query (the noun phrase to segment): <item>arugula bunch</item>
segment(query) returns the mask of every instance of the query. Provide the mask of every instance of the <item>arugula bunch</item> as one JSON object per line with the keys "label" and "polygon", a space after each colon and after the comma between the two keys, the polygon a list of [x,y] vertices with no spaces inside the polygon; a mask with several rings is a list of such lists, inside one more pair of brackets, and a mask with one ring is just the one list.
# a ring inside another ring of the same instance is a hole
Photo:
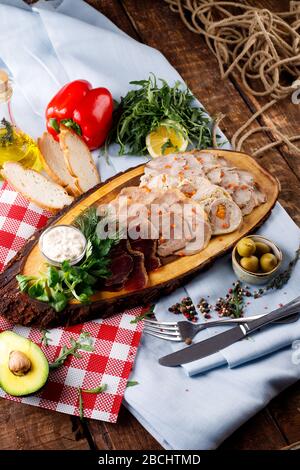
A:
{"label": "arugula bunch", "polygon": [[16,275],[20,290],[27,293],[31,297],[40,301],[46,302],[58,312],[63,311],[70,299],[75,299],[82,303],[89,303],[91,297],[95,292],[96,286],[99,280],[107,278],[110,274],[109,265],[110,262],[109,253],[112,247],[119,241],[117,238],[113,239],[108,238],[103,240],[98,237],[96,229],[100,218],[96,212],[96,208],[92,207],[86,211],[75,220],[74,225],[80,229],[87,239],[87,247],[85,256],[82,262],[75,266],[71,266],[68,261],[64,261],[60,267],[48,266],[45,275],[39,277],[20,275]]}
{"label": "arugula bunch", "polygon": [[195,148],[200,149],[206,148],[212,145],[212,123],[205,113],[204,109],[195,105],[195,99],[193,95],[181,82],[177,81],[173,87],[169,86],[165,80],[159,79],[161,86],[159,87],[155,75],[151,74],[147,80],[131,81],[130,84],[139,86],[139,88],[129,91],[126,96],[121,98],[114,113],[113,125],[106,142],[105,147],[114,142],[120,144],[119,155],[129,154],[134,155],[147,154],[146,143],[146,138],[148,134],[154,130],[164,121],[168,120],[173,123],[173,127],[180,132],[184,132],[189,141]]}

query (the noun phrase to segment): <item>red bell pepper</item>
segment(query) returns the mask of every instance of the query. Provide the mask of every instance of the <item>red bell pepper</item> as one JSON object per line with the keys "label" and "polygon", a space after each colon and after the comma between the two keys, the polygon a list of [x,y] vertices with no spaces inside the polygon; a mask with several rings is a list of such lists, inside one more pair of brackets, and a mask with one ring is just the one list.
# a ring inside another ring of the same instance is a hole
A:
{"label": "red bell pepper", "polygon": [[112,96],[108,89],[102,87],[93,89],[91,84],[85,80],[76,80],[65,85],[52,99],[48,105],[46,111],[47,129],[57,141],[60,130],[60,123],[72,129],[81,136],[91,151],[103,145],[112,124],[113,102]]}

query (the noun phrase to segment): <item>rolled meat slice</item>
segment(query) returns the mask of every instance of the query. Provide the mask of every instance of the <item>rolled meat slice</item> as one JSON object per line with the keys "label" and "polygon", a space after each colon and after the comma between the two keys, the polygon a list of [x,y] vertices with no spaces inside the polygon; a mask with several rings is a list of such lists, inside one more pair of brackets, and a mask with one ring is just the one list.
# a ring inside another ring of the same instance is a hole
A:
{"label": "rolled meat slice", "polygon": [[231,199],[231,197],[229,193],[223,188],[217,185],[214,185],[209,182],[207,184],[203,183],[201,186],[193,196],[192,199],[198,202],[202,202],[206,199],[225,197],[226,198]]}
{"label": "rolled meat slice", "polygon": [[242,213],[240,209],[233,201],[226,198],[220,198],[216,199],[211,199],[204,201],[203,205],[204,209],[208,215],[208,219],[211,225],[212,233],[213,235],[217,235],[221,234],[230,233],[238,229],[241,225],[243,220]]}
{"label": "rolled meat slice", "polygon": [[250,186],[253,187],[254,185],[255,184],[253,175],[245,170],[242,170],[236,169],[237,174],[238,173],[240,185],[245,184]]}
{"label": "rolled meat slice", "polygon": [[212,234],[211,227],[210,223],[206,219],[202,219],[200,223],[200,231],[199,229],[196,237],[185,245],[185,247],[175,252],[176,255],[181,256],[190,256],[195,254],[205,249],[209,242],[211,238]]}
{"label": "rolled meat slice", "polygon": [[232,198],[237,205],[241,208],[245,206],[249,203],[252,198],[253,194],[253,191],[249,186],[243,185],[242,186],[237,188],[232,194]]}
{"label": "rolled meat slice", "polygon": [[240,181],[238,172],[233,168],[225,168],[224,167],[223,172],[221,179],[220,185],[225,189],[231,194],[233,191],[239,187]]}
{"label": "rolled meat slice", "polygon": [[221,184],[222,177],[224,176],[224,171],[222,167],[217,167],[212,169],[206,174],[206,175],[209,180],[210,180],[212,184]]}

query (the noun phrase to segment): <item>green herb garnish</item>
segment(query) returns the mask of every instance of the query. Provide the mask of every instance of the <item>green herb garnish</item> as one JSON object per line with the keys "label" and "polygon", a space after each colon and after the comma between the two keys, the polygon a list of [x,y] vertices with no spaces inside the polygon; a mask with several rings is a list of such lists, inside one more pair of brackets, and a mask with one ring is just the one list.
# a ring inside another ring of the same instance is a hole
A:
{"label": "green herb garnish", "polygon": [[70,338],[71,347],[64,346],[61,350],[59,355],[54,362],[49,364],[50,369],[54,369],[59,367],[64,364],[64,363],[69,356],[73,356],[77,358],[81,358],[81,356],[78,352],[79,350],[90,351],[90,352],[94,350],[91,334],[87,332],[82,332],[77,340]]}
{"label": "green herb garnish", "polygon": [[104,384],[92,389],[83,389],[79,387],[78,389],[79,407],[79,416],[82,421],[84,418],[84,406],[83,401],[82,392],[87,393],[96,394],[104,392],[106,389],[107,391],[107,384]]}
{"label": "green herb garnish", "polygon": [[140,383],[137,381],[129,380],[126,385],[126,388],[132,387],[137,385]]}
{"label": "green herb garnish", "polygon": [[299,248],[296,250],[294,258],[291,260],[286,270],[285,270],[272,279],[271,280],[265,287],[259,289],[253,293],[254,298],[258,298],[265,294],[267,291],[275,289],[279,290],[280,289],[285,285],[286,285],[290,278],[296,265],[300,258],[300,245]]}
{"label": "green herb garnish", "polygon": [[81,391],[85,393],[96,394],[101,393],[107,390],[107,384],[104,384],[92,389],[81,389]]}
{"label": "green herb garnish", "polygon": [[163,121],[168,120],[173,122],[173,127],[180,132],[184,131],[189,141],[195,148],[200,149],[206,148],[212,146],[212,123],[202,108],[196,106],[194,95],[178,80],[172,88],[165,80],[159,79],[161,86],[159,87],[155,75],[151,74],[148,80],[133,81],[129,83],[140,88],[128,92],[125,97],[122,97],[120,102],[114,113],[113,125],[106,142],[105,147],[107,150],[109,144],[115,142],[119,144],[119,155],[129,154],[130,155],[142,155],[147,153],[146,144],[146,138],[148,134],[156,129]]}
{"label": "green herb garnish", "polygon": [[74,121],[71,119],[63,119],[59,122],[62,124],[66,127],[73,130],[74,131],[80,136],[82,135],[82,131],[80,126]]}
{"label": "green herb garnish", "polygon": [[154,313],[155,304],[149,307],[149,308],[146,312],[139,316],[137,316],[132,320],[129,322],[132,324],[134,324],[145,319],[145,318],[149,318],[153,317]]}
{"label": "green herb garnish", "polygon": [[83,404],[82,393],[81,388],[78,387],[78,391],[79,405],[79,414],[80,420],[83,420],[84,418],[84,411]]}
{"label": "green herb garnish", "polygon": [[87,248],[85,256],[81,263],[72,267],[68,261],[64,261],[60,267],[49,266],[44,276],[39,277],[19,275],[16,276],[21,292],[26,292],[31,298],[48,303],[58,312],[63,311],[70,299],[75,299],[81,303],[90,303],[90,298],[96,291],[99,280],[104,279],[110,276],[109,263],[110,265],[110,259],[109,255],[111,248],[119,242],[119,238],[109,239],[100,239],[97,234],[97,228],[100,218],[96,213],[96,208],[92,207],[86,211],[75,220],[74,225],[82,231],[87,240]]}
{"label": "green herb garnish", "polygon": [[10,122],[4,118],[1,120],[1,124],[3,128],[0,133],[0,145],[3,147],[8,146],[6,145],[12,144],[14,140],[14,136],[13,127]]}
{"label": "green herb garnish", "polygon": [[48,336],[49,332],[49,330],[45,329],[44,329],[41,332],[41,343],[43,346],[47,346],[50,344],[48,343],[52,341]]}

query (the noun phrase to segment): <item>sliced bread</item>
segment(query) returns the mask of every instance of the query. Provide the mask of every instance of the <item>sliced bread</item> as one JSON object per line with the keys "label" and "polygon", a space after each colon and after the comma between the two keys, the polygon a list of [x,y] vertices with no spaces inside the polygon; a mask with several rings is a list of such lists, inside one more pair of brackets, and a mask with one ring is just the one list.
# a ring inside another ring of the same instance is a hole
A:
{"label": "sliced bread", "polygon": [[72,196],[69,196],[65,189],[61,186],[47,179],[46,177],[34,170],[24,168],[20,163],[12,162],[7,162],[3,164],[3,168],[1,172],[2,175],[15,189],[32,202],[41,207],[50,211],[55,212],[72,203],[74,199]]}
{"label": "sliced bread", "polygon": [[61,149],[60,145],[48,132],[44,132],[41,138],[38,139],[38,146],[41,153],[41,157],[43,164],[44,168],[50,177],[57,183],[65,188],[67,192],[75,196],[82,194],[77,185],[77,179],[72,176],[67,168],[63,152]]}
{"label": "sliced bread", "polygon": [[90,151],[82,139],[74,132],[61,125],[61,131],[59,135],[60,144],[64,154],[67,167],[73,177],[77,178],[77,184],[81,192],[86,192],[100,182],[100,177],[92,156]]}

